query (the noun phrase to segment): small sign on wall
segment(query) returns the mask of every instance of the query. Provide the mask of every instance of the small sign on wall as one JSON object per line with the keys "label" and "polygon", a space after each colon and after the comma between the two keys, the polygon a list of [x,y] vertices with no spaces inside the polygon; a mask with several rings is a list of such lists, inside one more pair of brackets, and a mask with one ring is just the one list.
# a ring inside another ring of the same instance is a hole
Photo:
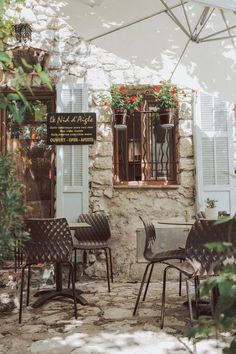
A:
{"label": "small sign on wall", "polygon": [[47,113],[47,145],[78,145],[93,144],[96,139],[96,113]]}

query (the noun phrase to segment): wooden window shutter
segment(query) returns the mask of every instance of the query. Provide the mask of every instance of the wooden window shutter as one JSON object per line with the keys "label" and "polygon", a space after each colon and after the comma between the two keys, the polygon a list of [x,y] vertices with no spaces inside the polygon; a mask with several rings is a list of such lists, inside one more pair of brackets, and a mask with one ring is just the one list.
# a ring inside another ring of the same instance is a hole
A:
{"label": "wooden window shutter", "polygon": [[[88,146],[84,145],[67,145],[63,146],[57,146],[57,216],[64,216],[70,221],[76,221],[80,213],[88,211]],[[88,107],[87,84],[57,84],[57,112],[69,113],[86,112]]]}
{"label": "wooden window shutter", "polygon": [[218,210],[224,210],[234,215],[236,202],[235,183],[232,178],[233,170],[233,126],[232,121],[233,111],[233,107],[228,103],[210,95],[203,93],[199,93],[195,96],[194,105],[194,139],[195,153],[196,175],[197,205],[197,211],[204,210],[205,206],[204,200],[208,197],[218,200]]}

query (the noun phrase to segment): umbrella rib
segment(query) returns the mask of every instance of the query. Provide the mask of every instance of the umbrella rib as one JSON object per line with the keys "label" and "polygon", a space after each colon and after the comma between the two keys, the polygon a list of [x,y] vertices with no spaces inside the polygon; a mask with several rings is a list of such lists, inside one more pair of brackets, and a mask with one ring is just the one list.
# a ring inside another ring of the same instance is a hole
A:
{"label": "umbrella rib", "polygon": [[[128,23],[127,24],[111,30],[96,36],[85,40],[89,41],[92,41],[100,38],[115,32],[131,26],[139,23],[159,15],[163,13],[167,13],[167,10],[162,10],[160,11],[155,13],[137,20],[132,22]],[[169,9],[174,9],[180,7],[181,5],[182,4],[178,4],[173,6]],[[189,0],[187,0],[184,2],[185,4],[189,2]]]}
{"label": "umbrella rib", "polygon": [[222,9],[220,10],[221,14],[222,17],[226,27],[228,30],[229,38],[231,38],[232,45],[233,45],[234,49],[236,49],[235,41],[230,37],[232,36],[230,29],[229,31],[229,28],[225,15],[224,11]]}
{"label": "umbrella rib", "polygon": [[[189,34],[188,32],[178,19],[175,15],[170,7],[166,4],[164,0],[161,0],[162,4],[166,7],[167,11],[167,13],[171,18],[180,28],[188,37],[189,38],[191,38],[190,32]],[[182,4],[179,5],[182,6]]]}
{"label": "umbrella rib", "polygon": [[181,0],[181,4],[184,12],[185,17],[189,30],[190,36],[192,36],[192,32],[188,16],[187,15],[186,8],[185,10],[185,5],[183,1],[184,0]]}
{"label": "umbrella rib", "polygon": [[201,26],[201,27],[197,34],[196,34],[194,39],[197,41],[198,41],[198,38],[200,34],[209,20],[213,13],[215,9],[214,7],[212,10]]}
{"label": "umbrella rib", "polygon": [[231,39],[236,38],[236,35],[229,35],[231,36],[226,36],[214,38],[203,40],[199,40],[199,42],[203,43],[208,42],[220,40]]}
{"label": "umbrella rib", "polygon": [[170,81],[171,80],[179,64],[182,59],[183,55],[184,55],[191,40],[190,38],[189,38],[181,54],[177,63],[176,63],[175,67],[172,72],[170,77]]}
{"label": "umbrella rib", "polygon": [[[223,33],[227,31],[227,32],[234,28],[236,28],[236,25],[234,25],[232,26],[227,28],[223,30],[216,32],[215,33],[204,37],[199,40],[202,41],[203,41],[209,38],[211,38],[218,35],[219,34]],[[220,39],[219,37],[218,39]]]}

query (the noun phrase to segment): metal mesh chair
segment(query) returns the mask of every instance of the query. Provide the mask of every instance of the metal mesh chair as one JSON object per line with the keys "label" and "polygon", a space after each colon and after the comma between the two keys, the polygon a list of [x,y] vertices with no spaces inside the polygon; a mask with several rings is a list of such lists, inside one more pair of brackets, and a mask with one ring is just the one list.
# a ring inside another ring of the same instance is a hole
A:
{"label": "metal mesh chair", "polygon": [[[23,294],[24,280],[24,271],[28,267],[27,299],[27,307],[29,304],[31,265],[46,263],[52,263],[56,264],[56,271],[61,272],[61,264],[68,264],[70,268],[70,272],[72,279],[72,288],[73,296],[66,292],[61,292],[61,274],[56,274],[56,291],[53,291],[46,296],[45,300],[60,296],[73,297],[74,303],[74,310],[75,318],[77,318],[77,306],[75,288],[74,273],[73,264],[71,263],[71,259],[73,248],[72,237],[66,218],[59,218],[55,219],[30,219],[26,220],[26,227],[30,235],[29,239],[23,242],[23,246],[22,250],[24,258],[25,264],[22,268],[22,274],[20,294],[20,300],[19,323],[21,323],[22,315]],[[44,302],[43,300],[40,305]]]}
{"label": "metal mesh chair", "polygon": [[81,214],[78,219],[78,222],[85,222],[92,226],[88,228],[79,228],[76,230],[74,235],[78,242],[78,243],[74,245],[75,257],[75,271],[76,269],[76,251],[79,250],[87,251],[88,250],[103,250],[105,254],[106,260],[107,281],[108,285],[108,290],[110,293],[110,277],[113,283],[113,274],[112,259],[111,250],[108,245],[108,241],[111,236],[110,226],[109,225],[108,220],[105,214],[101,213],[93,213],[89,214]]}
{"label": "metal mesh chair", "polygon": [[[178,265],[169,265],[165,268],[163,278],[162,306],[161,307],[161,328],[163,328],[164,322],[165,299],[166,285],[166,277],[168,269],[176,269],[184,274],[187,278],[187,292],[189,303],[190,319],[192,324],[193,315],[192,312],[192,305],[189,286],[188,282],[190,279],[197,280],[201,277],[216,276],[220,267],[227,259],[213,249],[206,248],[204,244],[215,242],[231,242],[234,250],[236,247],[236,220],[230,220],[226,222],[218,223],[203,218],[197,220],[191,229],[186,241],[185,254],[185,262]],[[199,308],[199,295],[197,287],[195,285],[195,299],[196,313],[198,316]],[[218,292],[216,288],[212,295],[212,309],[214,309],[216,299]],[[236,260],[234,252],[234,263]]]}
{"label": "metal mesh chair", "polygon": [[[155,253],[153,250],[153,247],[156,240],[156,233],[154,225],[146,218],[139,216],[144,225],[146,237],[145,241],[145,245],[143,255],[148,262],[145,269],[140,287],[138,295],[135,306],[133,311],[133,315],[135,315],[137,311],[138,306],[144,285],[148,272],[149,271],[149,273],[143,298],[143,302],[145,300],[147,292],[150,282],[152,275],[153,269],[155,264],[160,263],[164,264],[169,265],[170,261],[177,260],[183,261],[185,258],[185,250],[181,248],[162,252]],[[180,276],[180,285],[182,280]],[[181,293],[181,286],[180,288],[180,295]],[[150,272],[149,269],[150,267]]]}

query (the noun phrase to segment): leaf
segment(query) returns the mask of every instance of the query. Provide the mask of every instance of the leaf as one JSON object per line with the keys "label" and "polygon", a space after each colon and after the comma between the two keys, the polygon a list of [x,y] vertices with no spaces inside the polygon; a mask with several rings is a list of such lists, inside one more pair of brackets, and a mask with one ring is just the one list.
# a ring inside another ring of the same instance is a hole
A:
{"label": "leaf", "polygon": [[48,76],[44,71],[42,71],[38,73],[39,76],[43,84],[47,85],[52,91],[52,88],[49,77]]}
{"label": "leaf", "polygon": [[39,74],[42,70],[42,68],[40,64],[39,63],[34,65],[34,70]]}
{"label": "leaf", "polygon": [[21,114],[21,113],[17,106],[13,103],[8,103],[7,106],[13,117],[13,121],[19,124],[21,124],[23,122],[24,118],[23,114]]}
{"label": "leaf", "polygon": [[11,61],[11,57],[10,59],[9,55],[4,52],[1,51],[0,54],[0,60],[1,62],[10,63]]}
{"label": "leaf", "polygon": [[27,63],[27,61],[23,58],[21,58],[21,61],[24,67],[29,69],[33,69],[33,66]]}
{"label": "leaf", "polygon": [[4,0],[0,0],[0,16],[2,16],[3,12],[3,8]]}
{"label": "leaf", "polygon": [[10,101],[20,100],[20,98],[18,94],[19,93],[10,93],[7,95],[7,99]]}

